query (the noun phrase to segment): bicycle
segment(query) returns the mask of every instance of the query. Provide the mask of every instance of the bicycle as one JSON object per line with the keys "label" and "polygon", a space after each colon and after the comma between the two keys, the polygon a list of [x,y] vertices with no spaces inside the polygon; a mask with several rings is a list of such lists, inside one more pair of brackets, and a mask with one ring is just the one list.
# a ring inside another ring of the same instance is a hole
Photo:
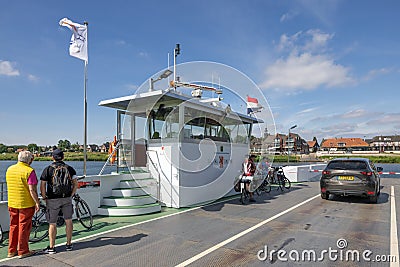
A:
{"label": "bicycle", "polygon": [[278,187],[277,190],[285,191],[284,190],[284,188],[288,190],[289,190],[291,186],[291,182],[290,181],[285,175],[283,171],[282,165],[274,168],[274,174],[276,171],[277,183]]}
{"label": "bicycle", "polygon": [[269,193],[271,190],[271,184],[267,178],[267,176],[262,183],[256,190],[257,195],[259,196],[264,192]]}
{"label": "bicycle", "polygon": [[[46,220],[46,206],[41,202],[39,212],[35,213],[32,219],[32,228],[29,240],[31,242],[38,242],[42,240],[48,236],[48,224]],[[73,197],[75,204],[75,212],[77,219],[82,225],[85,229],[91,229],[93,225],[93,218],[89,206],[76,192]],[[65,222],[62,213],[60,209],[56,223],[57,227],[63,226]],[[85,177],[81,177],[76,180],[82,180]]]}

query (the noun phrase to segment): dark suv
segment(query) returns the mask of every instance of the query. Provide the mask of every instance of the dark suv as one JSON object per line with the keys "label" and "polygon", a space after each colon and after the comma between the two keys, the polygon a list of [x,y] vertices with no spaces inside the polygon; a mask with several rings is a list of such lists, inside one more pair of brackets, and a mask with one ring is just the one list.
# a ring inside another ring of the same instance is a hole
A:
{"label": "dark suv", "polygon": [[350,195],[368,197],[372,203],[377,203],[380,192],[380,178],[379,174],[383,169],[380,167],[375,167],[372,162],[365,158],[338,158],[330,161],[322,173],[320,182],[321,192],[321,197],[328,200],[330,195],[340,195],[345,196]]}

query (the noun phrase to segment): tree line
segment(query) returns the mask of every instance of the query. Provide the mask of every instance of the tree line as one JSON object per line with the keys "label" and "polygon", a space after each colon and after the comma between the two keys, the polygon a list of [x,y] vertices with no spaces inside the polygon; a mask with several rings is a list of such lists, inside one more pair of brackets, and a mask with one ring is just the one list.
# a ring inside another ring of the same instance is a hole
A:
{"label": "tree line", "polygon": [[[56,145],[46,146],[37,146],[39,145],[33,143],[26,145],[6,145],[2,143],[0,143],[0,153],[11,153],[15,152],[19,149],[29,150],[33,153],[39,153],[43,152],[48,151],[56,147],[64,151],[77,152],[82,152],[83,150],[83,145],[81,145],[77,142],[72,144],[69,140],[65,139],[66,140],[59,140],[57,144]],[[109,142],[107,142],[102,145],[105,145],[107,149],[109,145]]]}

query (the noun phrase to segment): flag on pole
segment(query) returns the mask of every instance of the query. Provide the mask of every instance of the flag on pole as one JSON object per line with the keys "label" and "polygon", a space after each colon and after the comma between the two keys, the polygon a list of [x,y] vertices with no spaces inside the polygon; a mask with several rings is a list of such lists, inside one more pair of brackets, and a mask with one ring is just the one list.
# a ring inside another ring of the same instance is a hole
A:
{"label": "flag on pole", "polygon": [[247,96],[247,114],[256,113],[254,112],[259,112],[261,111],[263,107],[259,104],[257,99]]}
{"label": "flag on pole", "polygon": [[73,33],[71,37],[69,52],[71,56],[78,58],[87,62],[88,62],[88,58],[87,45],[88,45],[87,38],[87,26],[85,25],[81,25],[77,23],[75,23],[66,18],[64,18],[59,21],[59,25],[68,27]]}

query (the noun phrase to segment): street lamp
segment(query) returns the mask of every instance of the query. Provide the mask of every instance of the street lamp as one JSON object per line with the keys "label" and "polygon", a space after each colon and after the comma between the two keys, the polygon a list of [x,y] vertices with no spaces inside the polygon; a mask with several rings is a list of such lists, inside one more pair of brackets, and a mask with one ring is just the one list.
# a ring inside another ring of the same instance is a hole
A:
{"label": "street lamp", "polygon": [[168,69],[166,70],[157,78],[156,79],[150,78],[150,86],[149,91],[153,91],[154,87],[154,83],[162,79],[164,79],[171,75],[173,72],[170,70]]}
{"label": "street lamp", "polygon": [[290,144],[289,140],[290,142],[290,130],[291,130],[297,127],[297,125],[293,125],[295,126],[290,127],[288,131],[288,142],[287,146],[288,150],[288,162],[289,164],[290,153],[289,142]]}

